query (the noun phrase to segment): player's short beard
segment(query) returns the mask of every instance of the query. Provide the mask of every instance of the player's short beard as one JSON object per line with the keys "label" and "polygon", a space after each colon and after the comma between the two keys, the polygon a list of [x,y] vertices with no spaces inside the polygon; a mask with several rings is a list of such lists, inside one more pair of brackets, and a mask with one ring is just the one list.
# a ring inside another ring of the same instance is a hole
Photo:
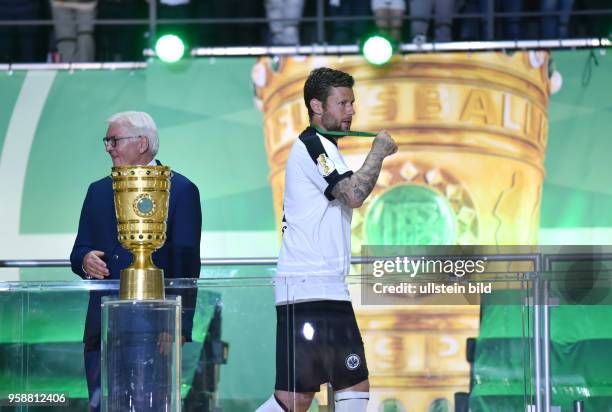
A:
{"label": "player's short beard", "polygon": [[324,111],[321,118],[321,122],[324,128],[329,131],[344,131],[346,130],[342,130],[342,123],[341,119],[340,121],[334,118],[329,112],[324,110]]}

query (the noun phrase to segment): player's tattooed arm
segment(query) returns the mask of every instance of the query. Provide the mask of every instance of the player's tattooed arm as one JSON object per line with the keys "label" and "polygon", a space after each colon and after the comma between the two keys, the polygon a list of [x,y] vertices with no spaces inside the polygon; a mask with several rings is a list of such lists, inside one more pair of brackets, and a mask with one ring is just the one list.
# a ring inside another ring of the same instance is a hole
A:
{"label": "player's tattooed arm", "polygon": [[332,190],[332,195],[342,203],[351,208],[357,208],[361,206],[367,197],[372,191],[375,185],[381,170],[384,158],[396,152],[397,150],[397,144],[386,131],[381,131],[376,137],[368,154],[364,163],[360,169],[349,177],[339,181]]}

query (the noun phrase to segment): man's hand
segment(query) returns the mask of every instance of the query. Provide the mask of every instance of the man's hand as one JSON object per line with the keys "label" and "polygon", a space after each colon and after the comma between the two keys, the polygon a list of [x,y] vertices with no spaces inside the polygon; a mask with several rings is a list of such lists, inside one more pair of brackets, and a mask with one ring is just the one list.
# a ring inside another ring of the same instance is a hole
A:
{"label": "man's hand", "polygon": [[383,160],[387,157],[397,152],[398,148],[396,143],[386,130],[382,130],[375,138],[371,148],[362,167],[350,177],[340,180],[331,191],[332,195],[342,203],[351,208],[356,208],[361,207],[364,201],[372,191],[375,185],[382,167]]}
{"label": "man's hand", "polygon": [[397,152],[398,148],[397,144],[386,130],[381,130],[375,138],[373,142],[372,149],[373,152],[376,152],[385,157],[389,156]]}
{"label": "man's hand", "polygon": [[110,275],[106,263],[100,258],[105,255],[103,251],[93,250],[86,254],[83,260],[83,269],[91,278],[100,279],[104,279]]}

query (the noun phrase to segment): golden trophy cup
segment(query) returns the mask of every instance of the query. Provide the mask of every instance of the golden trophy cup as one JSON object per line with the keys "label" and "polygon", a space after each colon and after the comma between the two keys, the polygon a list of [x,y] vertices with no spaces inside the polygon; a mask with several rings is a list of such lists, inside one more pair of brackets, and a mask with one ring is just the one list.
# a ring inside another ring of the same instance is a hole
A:
{"label": "golden trophy cup", "polygon": [[118,226],[118,239],[122,246],[133,254],[134,258],[130,266],[121,271],[119,297],[123,300],[138,300],[165,299],[163,270],[155,266],[152,260],[152,253],[164,244],[166,237],[166,224],[168,212],[170,188],[171,170],[168,166],[121,166],[112,168],[112,173],[115,208]]}

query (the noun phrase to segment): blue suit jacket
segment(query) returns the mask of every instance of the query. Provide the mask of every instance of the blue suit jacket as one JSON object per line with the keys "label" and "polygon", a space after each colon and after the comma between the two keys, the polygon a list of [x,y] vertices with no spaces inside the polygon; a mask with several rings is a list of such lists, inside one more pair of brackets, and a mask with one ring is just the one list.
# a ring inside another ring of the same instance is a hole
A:
{"label": "blue suit jacket", "polygon": [[[153,262],[163,270],[165,278],[198,278],[200,273],[200,244],[202,219],[199,192],[196,186],[185,177],[173,171],[171,183],[166,239],[165,244],[153,254]],[[130,265],[133,255],[122,247],[118,240],[117,223],[114,204],[114,196],[111,177],[106,177],[90,185],[82,208],[77,236],[70,256],[72,271],[83,278],[86,276],[82,269],[83,258],[90,250],[99,250],[104,252],[103,259],[106,263],[110,274],[109,279],[119,279],[120,271]],[[101,291],[91,291],[83,341],[87,350],[99,350],[101,329],[101,297],[112,293]],[[195,289],[183,289],[181,293],[183,306],[182,333],[186,340],[190,342],[196,296]]]}

